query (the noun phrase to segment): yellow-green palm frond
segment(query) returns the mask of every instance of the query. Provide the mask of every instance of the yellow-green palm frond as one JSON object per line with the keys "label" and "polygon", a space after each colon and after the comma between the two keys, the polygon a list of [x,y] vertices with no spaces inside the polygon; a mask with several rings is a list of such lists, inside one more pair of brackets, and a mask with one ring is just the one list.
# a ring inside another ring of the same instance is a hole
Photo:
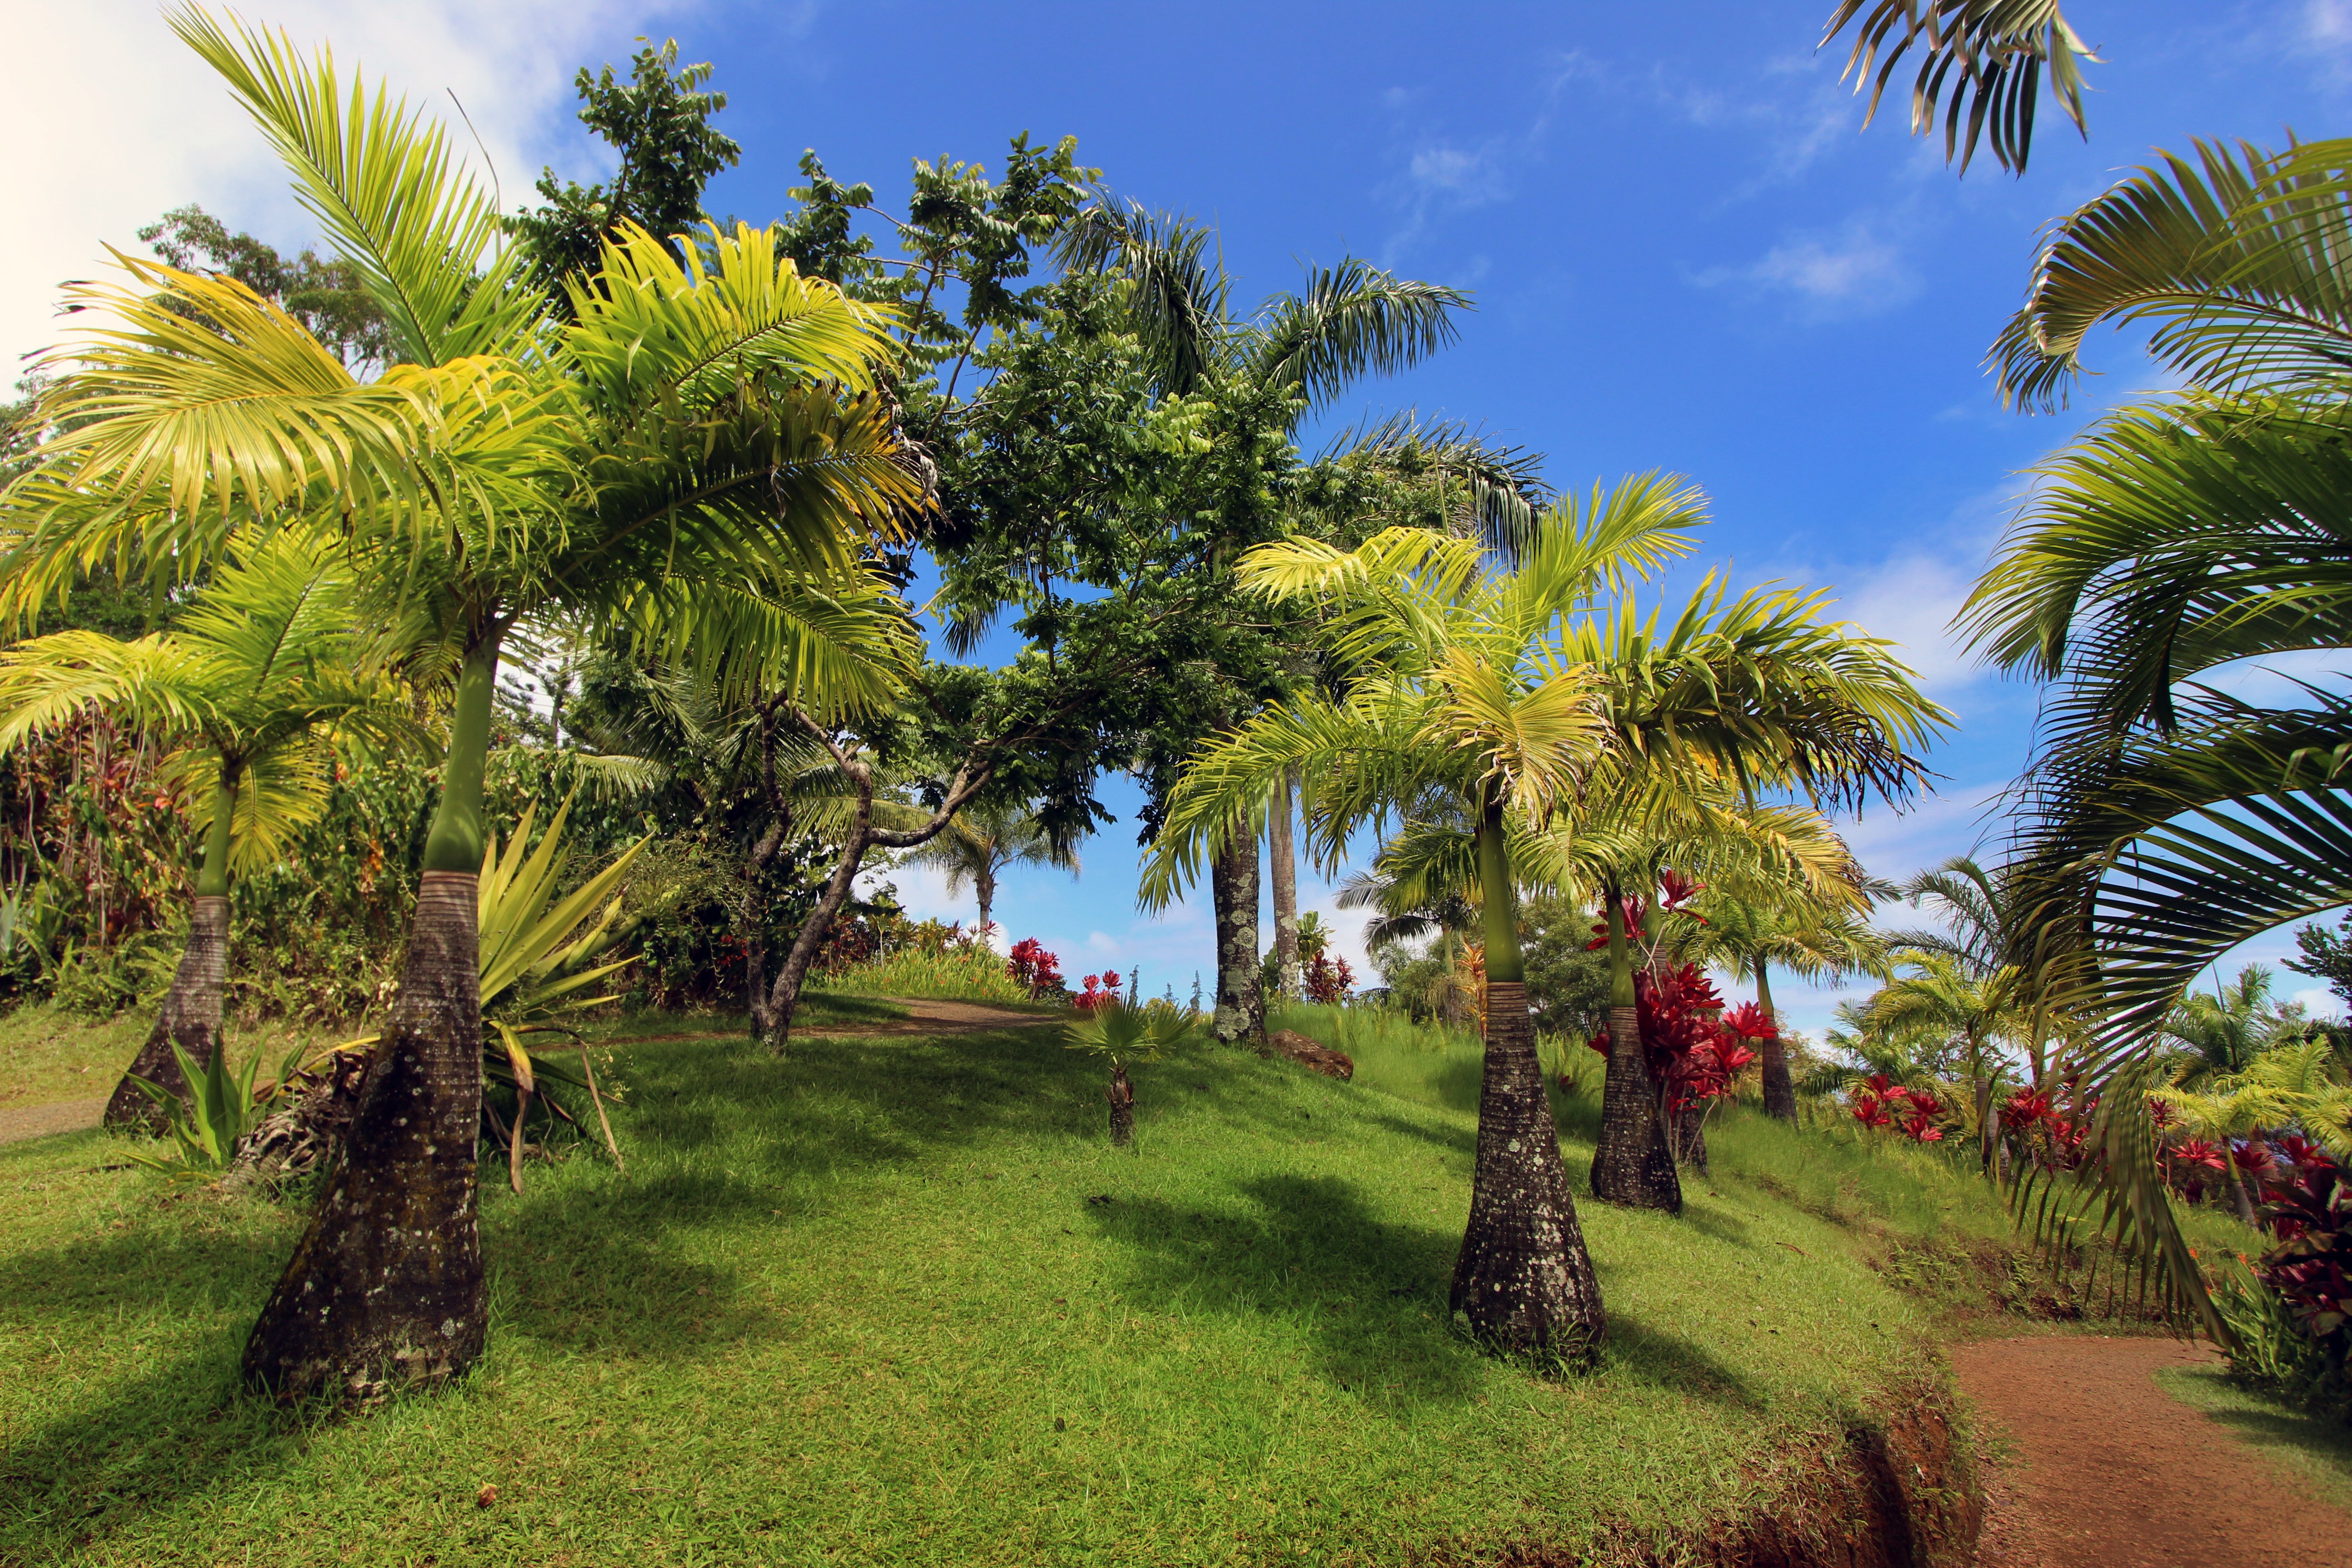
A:
{"label": "yellow-green palm frond", "polygon": [[693,409],[724,396],[743,377],[781,374],[794,381],[832,381],[858,393],[871,389],[877,369],[893,353],[891,310],[853,300],[827,280],[803,278],[779,247],[780,230],[738,224],[732,233],[709,224],[709,263],[702,247],[688,243],[682,261],[659,239],[629,222],[605,241],[601,272],[567,284],[576,316],[564,344],[600,407],[622,415],[670,397]]}
{"label": "yellow-green palm frond", "polygon": [[1492,784],[1508,806],[1538,819],[1549,815],[1559,803],[1578,792],[1591,763],[1610,744],[1612,732],[1596,693],[1597,678],[1591,670],[1570,667],[1528,690],[1467,648],[1449,650],[1430,674],[1431,693],[1418,738],[1423,744],[1463,752],[1475,787]]}
{"label": "yellow-green palm frond", "polygon": [[621,612],[641,651],[662,663],[691,667],[728,701],[757,689],[783,693],[812,716],[829,722],[886,708],[895,701],[921,658],[920,638],[887,581],[859,566],[841,573],[751,579],[656,582],[639,588],[625,603]]}
{"label": "yellow-green palm frond", "polygon": [[104,494],[114,512],[274,512],[304,500],[331,500],[346,509],[417,491],[410,452],[435,440],[443,410],[425,386],[408,377],[362,384],[299,321],[232,278],[208,278],[112,251],[126,280],[69,283],[65,297],[86,325],[44,364],[62,375],[44,415],[60,431],[39,453],[62,483]]}
{"label": "yellow-green palm frond", "polygon": [[355,74],[346,96],[328,49],[304,59],[283,32],[257,31],[232,16],[225,25],[191,5],[166,13],[173,30],[223,77],[295,177],[297,198],[320,220],[337,252],[354,264],[388,324],[398,359],[430,366],[484,353],[521,355],[542,321],[545,300],[519,283],[516,252],[498,247],[500,216],[454,154],[446,131],[378,87],[372,99]]}
{"label": "yellow-green palm frond", "polygon": [[88,629],[71,629],[28,640],[0,653],[0,750],[11,749],[27,738],[55,729],[94,706],[123,715],[140,727],[168,735],[197,732],[214,714],[214,707],[189,648],[161,633],[125,642]]}
{"label": "yellow-green palm frond", "polygon": [[[243,763],[232,812],[229,870],[240,876],[279,862],[290,852],[300,830],[320,819],[327,805],[334,763],[334,749],[323,735],[301,734],[259,752]],[[221,777],[221,757],[215,747],[188,747],[165,759],[158,776],[186,802],[190,819],[200,833],[209,828],[216,807],[215,789]]]}
{"label": "yellow-green palm frond", "polygon": [[1466,757],[1435,758],[1421,738],[1424,700],[1409,688],[1366,684],[1342,703],[1307,698],[1260,713],[1237,730],[1214,737],[1199,752],[1170,795],[1167,817],[1144,868],[1139,899],[1148,910],[1163,907],[1193,881],[1233,831],[1254,831],[1273,793],[1288,775],[1298,778],[1306,852],[1327,869],[1337,868],[1357,826],[1381,824],[1402,803],[1441,778],[1465,789],[1478,770]]}
{"label": "yellow-green palm frond", "polygon": [[1571,495],[1542,514],[1515,571],[1502,578],[1496,619],[1530,638],[1542,636],[1552,622],[1587,605],[1600,592],[1621,593],[1695,549],[1694,531],[1708,522],[1705,491],[1680,476],[1654,472],[1625,478],[1605,493],[1597,480],[1580,509]]}

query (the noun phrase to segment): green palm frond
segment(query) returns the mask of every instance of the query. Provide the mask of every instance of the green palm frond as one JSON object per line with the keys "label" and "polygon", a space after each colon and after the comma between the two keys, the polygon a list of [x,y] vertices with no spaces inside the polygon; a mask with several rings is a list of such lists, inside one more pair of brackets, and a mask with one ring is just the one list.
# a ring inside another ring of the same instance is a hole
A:
{"label": "green palm frond", "polygon": [[2341,383],[2352,367],[2352,290],[2342,258],[2352,234],[2352,141],[2334,139],[2272,153],[2245,142],[2235,149],[2197,142],[2195,160],[2169,153],[2054,225],[2037,263],[2026,304],[2006,326],[1990,353],[2006,402],[2047,411],[2061,407],[2080,374],[2083,340],[2096,324],[2154,323],[2147,351],[2170,368],[2209,391]]}
{"label": "green palm frond", "polygon": [[1247,341],[1246,370],[1254,384],[1270,389],[1295,389],[1308,404],[1318,403],[1368,374],[1392,375],[1450,345],[1458,336],[1452,312],[1470,307],[1467,295],[1444,286],[1398,279],[1361,259],[1348,258],[1336,266],[1312,271],[1304,293],[1279,296],[1266,304]]}
{"label": "green palm frond", "polygon": [[2098,60],[2065,20],[2058,0],[1841,0],[1823,30],[1824,47],[1858,16],[1862,18],[1843,75],[1870,89],[1867,125],[1900,61],[1916,45],[1922,51],[1911,97],[1910,128],[1915,135],[1933,129],[1940,107],[1943,110],[1947,163],[1958,157],[1964,172],[1986,132],[2000,166],[2022,175],[2030,152],[2042,76],[2047,72],[2053,95],[2079,132],[2087,135],[2081,65]]}
{"label": "green palm frond", "polygon": [[545,323],[546,300],[521,284],[518,252],[497,245],[503,229],[494,204],[471,182],[443,129],[378,88],[372,99],[355,74],[346,97],[328,50],[306,61],[285,34],[255,30],[231,15],[225,26],[192,5],[166,13],[173,30],[223,77],[294,176],[298,200],[319,219],[338,254],[353,264],[387,322],[397,359],[433,367],[482,353],[518,355]]}

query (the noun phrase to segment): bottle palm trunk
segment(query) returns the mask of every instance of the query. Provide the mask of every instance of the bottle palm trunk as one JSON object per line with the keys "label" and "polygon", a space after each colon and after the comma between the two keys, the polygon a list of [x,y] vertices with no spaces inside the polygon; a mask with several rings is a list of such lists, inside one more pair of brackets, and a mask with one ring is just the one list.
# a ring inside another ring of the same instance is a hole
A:
{"label": "bottle palm trunk", "polygon": [[1591,1173],[1594,1194],[1607,1202],[1679,1213],[1682,1205],[1680,1184],[1640,1037],[1630,942],[1623,915],[1623,898],[1612,884],[1604,892],[1611,971],[1610,1050],[1605,1073],[1602,1121]]}
{"label": "bottle palm trunk", "polygon": [[[1776,1029],[1760,1041],[1760,1070],[1763,1104],[1767,1114],[1793,1123],[1798,1118],[1792,1079],[1786,1050]],[[1769,988],[1767,961],[1759,956],[1755,963],[1758,1006],[1767,1019],[1777,1023]]]}
{"label": "bottle palm trunk", "polygon": [[1261,993],[1258,939],[1259,875],[1256,837],[1244,824],[1236,824],[1211,865],[1217,960],[1216,996],[1212,1028],[1218,1038],[1228,1042],[1263,1037],[1265,1030],[1265,1000]]}
{"label": "bottle palm trunk", "polygon": [[1590,1366],[1605,1334],[1605,1315],[1562,1159],[1527,1002],[1510,861],[1499,804],[1489,805],[1478,836],[1488,988],[1487,1026],[1470,1215],[1452,1281],[1449,1304],[1480,1342]]}
{"label": "bottle palm trunk", "polygon": [[1271,903],[1274,921],[1273,950],[1281,992],[1294,1001],[1303,994],[1297,891],[1297,865],[1293,835],[1294,816],[1293,790],[1286,773],[1278,790],[1267,834]]}
{"label": "bottle palm trunk", "polygon": [[483,847],[482,795],[497,667],[497,629],[490,629],[468,649],[458,680],[450,744],[397,998],[360,1082],[354,1110],[310,1225],[250,1335],[242,1360],[247,1380],[286,1402],[313,1397],[371,1400],[399,1385],[437,1383],[462,1373],[480,1354],[486,1336],[486,1305],[478,1223],[477,1156],[480,1131],[481,1043],[478,983],[478,879]]}
{"label": "bottle palm trunk", "polygon": [[243,770],[240,760],[224,755],[215,788],[213,815],[195,885],[186,946],[148,1037],[108,1101],[102,1119],[107,1127],[162,1133],[167,1126],[162,1108],[131,1080],[142,1078],[184,1099],[190,1094],[173,1048],[176,1046],[200,1068],[208,1067],[220,1047],[228,942],[228,864],[233,837],[233,817]]}

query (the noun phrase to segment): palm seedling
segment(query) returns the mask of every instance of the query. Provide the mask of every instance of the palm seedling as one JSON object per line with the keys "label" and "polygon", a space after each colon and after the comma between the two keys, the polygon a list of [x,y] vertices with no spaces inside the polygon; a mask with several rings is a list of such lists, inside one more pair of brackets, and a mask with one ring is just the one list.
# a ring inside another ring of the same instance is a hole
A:
{"label": "palm seedling", "polygon": [[1200,1022],[1197,1015],[1163,1000],[1132,1003],[1112,994],[1104,996],[1065,1028],[1070,1048],[1092,1051],[1107,1059],[1112,1073],[1107,1091],[1110,1143],[1118,1148],[1133,1142],[1135,1095],[1129,1069],[1129,1064],[1157,1060],[1185,1039]]}

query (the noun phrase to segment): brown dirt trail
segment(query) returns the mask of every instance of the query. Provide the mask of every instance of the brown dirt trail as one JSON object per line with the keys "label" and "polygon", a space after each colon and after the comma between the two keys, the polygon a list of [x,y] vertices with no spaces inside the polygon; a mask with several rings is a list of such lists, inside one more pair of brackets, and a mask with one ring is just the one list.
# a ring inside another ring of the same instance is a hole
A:
{"label": "brown dirt trail", "polygon": [[1988,1475],[1988,1509],[1978,1561],[1985,1568],[2175,1568],[2253,1563],[2294,1563],[2298,1568],[2352,1568],[2352,1516],[2292,1490],[2272,1467],[2225,1427],[2169,1396],[2153,1380],[2158,1369],[2207,1364],[2212,1352],[2167,1339],[2053,1336],[1977,1342],[1954,1349],[1952,1359],[1962,1389],[2013,1446],[2010,1461]]}

